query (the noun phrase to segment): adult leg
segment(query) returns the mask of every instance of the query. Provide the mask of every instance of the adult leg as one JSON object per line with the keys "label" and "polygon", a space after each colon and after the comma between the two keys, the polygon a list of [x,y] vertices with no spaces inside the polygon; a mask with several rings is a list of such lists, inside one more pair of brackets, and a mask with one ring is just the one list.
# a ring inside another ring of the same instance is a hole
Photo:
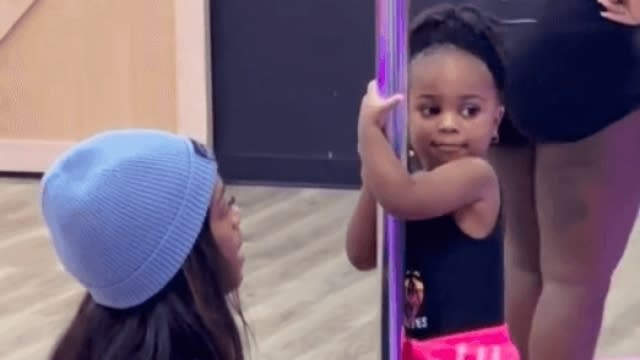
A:
{"label": "adult leg", "polygon": [[536,154],[536,200],[541,240],[541,267],[543,278],[543,289],[534,318],[529,348],[530,360],[589,360],[593,358],[602,320],[605,302],[612,274],[623,254],[638,211],[640,200],[640,169],[637,165],[637,158],[640,153],[640,112],[635,112],[589,138],[574,143],[539,145]]}
{"label": "adult leg", "polygon": [[542,289],[539,253],[539,236],[534,197],[534,170],[535,160],[534,148],[530,146],[519,146],[515,147],[495,147],[490,154],[490,160],[497,171],[502,188],[503,218],[505,222],[505,309],[506,320],[514,343],[521,354],[523,360],[527,359],[529,338],[534,311]]}

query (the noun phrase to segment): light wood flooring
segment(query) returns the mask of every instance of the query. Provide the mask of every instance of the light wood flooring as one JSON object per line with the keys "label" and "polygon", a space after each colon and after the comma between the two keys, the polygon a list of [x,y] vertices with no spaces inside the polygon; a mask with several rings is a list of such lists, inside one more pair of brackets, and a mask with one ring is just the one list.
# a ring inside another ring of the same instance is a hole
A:
{"label": "light wood flooring", "polygon": [[[245,279],[242,290],[245,311],[257,339],[254,358],[268,360],[374,360],[377,346],[378,273],[359,273],[349,266],[345,256],[343,243],[346,221],[356,199],[354,191],[252,187],[230,187],[242,207],[246,254]],[[0,177],[0,360],[45,360],[53,343],[74,310],[82,291],[61,269],[55,258],[38,212],[38,180]],[[605,325],[599,349],[600,356],[640,356],[640,230],[637,229],[623,262],[616,275],[614,287],[608,301]]]}

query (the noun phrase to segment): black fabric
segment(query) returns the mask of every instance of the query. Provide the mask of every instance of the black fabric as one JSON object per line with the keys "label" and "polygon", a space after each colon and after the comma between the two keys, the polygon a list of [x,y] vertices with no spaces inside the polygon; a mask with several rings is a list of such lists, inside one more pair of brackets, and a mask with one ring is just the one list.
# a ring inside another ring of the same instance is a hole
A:
{"label": "black fabric", "polygon": [[637,45],[633,42],[638,30],[633,28],[616,24],[599,16],[601,9],[595,0],[563,0],[559,1],[548,1],[535,31],[523,40],[523,45],[516,49],[510,65],[506,93],[506,103],[515,126],[533,141],[539,143],[576,141],[589,136],[620,119],[640,105],[640,66]]}
{"label": "black fabric", "polygon": [[451,215],[429,220],[408,222],[406,235],[405,312],[405,328],[407,336],[416,339],[426,339],[471,330],[499,325],[503,323],[504,292],[503,277],[502,227],[498,224],[495,229],[487,238],[480,240],[473,239],[461,231]]}

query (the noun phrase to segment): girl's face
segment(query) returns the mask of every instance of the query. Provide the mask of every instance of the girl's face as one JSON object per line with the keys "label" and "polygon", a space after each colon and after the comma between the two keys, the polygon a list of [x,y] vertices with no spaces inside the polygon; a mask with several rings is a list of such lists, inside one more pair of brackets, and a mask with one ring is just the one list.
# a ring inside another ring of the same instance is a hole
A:
{"label": "girl's face", "polygon": [[216,186],[210,207],[209,220],[210,229],[218,247],[227,264],[226,263],[228,285],[231,291],[236,289],[242,281],[242,269],[244,261],[244,257],[241,252],[242,240],[240,229],[240,216],[238,207],[234,203],[235,199],[232,197],[228,197],[225,191],[225,186],[220,180]]}
{"label": "girl's face", "polygon": [[412,60],[410,68],[409,115],[410,142],[422,166],[426,168],[433,168],[452,160],[467,156],[485,156],[493,137],[497,135],[498,127],[504,112],[492,75],[486,65],[475,56],[451,46],[442,46],[418,55]]}

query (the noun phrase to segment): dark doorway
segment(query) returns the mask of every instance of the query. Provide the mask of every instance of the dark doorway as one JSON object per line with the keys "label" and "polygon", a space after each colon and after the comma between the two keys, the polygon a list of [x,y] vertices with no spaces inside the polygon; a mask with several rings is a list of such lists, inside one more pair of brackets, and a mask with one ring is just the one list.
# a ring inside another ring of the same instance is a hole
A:
{"label": "dark doorway", "polygon": [[215,144],[223,175],[230,180],[269,183],[304,184],[319,186],[351,186],[359,183],[359,165],[356,149],[356,121],[360,99],[367,81],[372,76],[374,66],[372,33],[374,17],[372,2],[333,0],[311,1],[293,0],[281,1],[220,0],[212,2],[211,8],[214,90]]}
{"label": "dark doorway", "polygon": [[[359,103],[369,79],[374,76],[374,1],[319,0],[315,1],[293,0],[270,1],[234,0],[211,1],[211,23],[212,27],[214,115],[215,121],[214,141],[223,176],[230,182],[240,182],[337,187],[350,187],[359,185],[359,162],[356,149],[356,126]],[[527,17],[542,0],[469,0],[493,11],[502,17]],[[426,6],[442,2],[437,0],[413,0],[412,7],[413,14]]]}

